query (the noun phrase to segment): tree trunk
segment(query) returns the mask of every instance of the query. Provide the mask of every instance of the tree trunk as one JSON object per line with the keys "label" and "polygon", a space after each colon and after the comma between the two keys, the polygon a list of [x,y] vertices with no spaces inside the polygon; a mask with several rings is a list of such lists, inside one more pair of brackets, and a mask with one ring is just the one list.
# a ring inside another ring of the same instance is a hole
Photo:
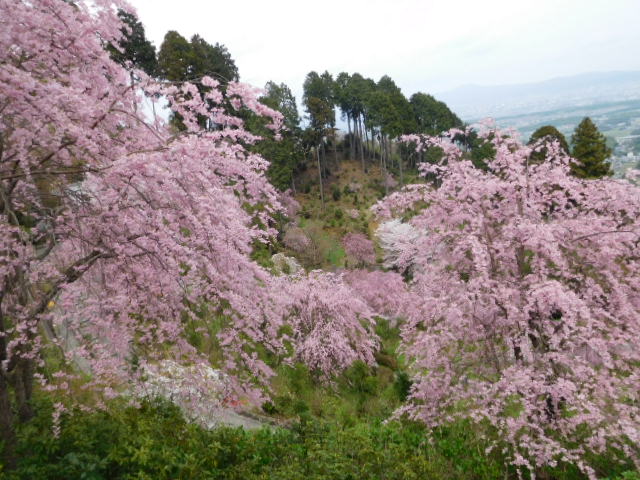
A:
{"label": "tree trunk", "polygon": [[[11,469],[15,467],[16,458],[15,457],[15,446],[16,440],[14,428],[14,421],[9,392],[9,385],[4,365],[8,354],[7,349],[6,330],[3,311],[0,311],[0,408],[0,440],[3,444],[2,459],[4,464],[7,469]],[[2,298],[0,295],[0,309],[1,307]]]}
{"label": "tree trunk", "polygon": [[333,135],[333,144],[334,160],[336,172],[338,170],[338,166],[339,166],[338,162],[337,151],[337,129],[334,128]]}
{"label": "tree trunk", "polygon": [[353,152],[353,136],[351,126],[351,118],[349,114],[347,114],[348,133],[349,143],[349,160],[353,160],[355,156]]}
{"label": "tree trunk", "polygon": [[130,76],[132,92],[133,104],[134,108],[134,112],[137,112],[137,102],[135,92],[135,79],[133,70],[130,70]]}
{"label": "tree trunk", "polygon": [[321,168],[320,159],[319,147],[316,147],[316,152],[318,168],[320,191],[321,203],[323,211],[324,211],[325,207],[324,202],[323,183],[322,176],[322,172]]}
{"label": "tree trunk", "polygon": [[367,157],[370,162],[371,156],[371,152],[369,144],[368,131],[363,121],[363,126],[364,138],[365,146],[367,150]]}
{"label": "tree trunk", "polygon": [[367,173],[367,170],[364,157],[362,138],[362,125],[361,118],[362,117],[358,116],[359,139],[360,150],[360,154],[362,166],[364,172]]}
{"label": "tree trunk", "polygon": [[403,181],[403,163],[404,159],[403,156],[402,149],[400,149],[399,154],[399,158],[398,162],[399,166],[399,183],[400,187],[402,187],[404,182]]}
{"label": "tree trunk", "polygon": [[31,400],[33,388],[33,378],[34,368],[33,361],[28,359],[22,359],[18,361],[13,373],[10,378],[13,380],[13,384],[18,410],[18,415],[21,422],[26,422],[32,419],[34,415],[33,409],[31,405]]}
{"label": "tree trunk", "polygon": [[391,140],[388,135],[385,140],[387,147],[388,151],[387,162],[387,169],[390,164],[393,167],[392,145],[392,144]]}
{"label": "tree trunk", "polygon": [[385,191],[385,195],[388,195],[388,175],[387,168],[388,160],[387,143],[387,139],[386,135],[382,135],[383,148],[382,149],[384,152],[382,164],[383,164],[383,168],[382,172],[383,180]]}
{"label": "tree trunk", "polygon": [[372,164],[375,164],[376,159],[375,144],[375,133],[373,127],[370,129],[371,139],[371,143],[372,155],[371,160],[372,158]]}
{"label": "tree trunk", "polygon": [[14,422],[9,393],[7,380],[3,371],[0,374],[0,440],[4,443],[4,448],[2,454],[2,459],[6,469],[11,469],[15,467],[16,460],[15,455],[15,447],[16,439],[13,422]]}

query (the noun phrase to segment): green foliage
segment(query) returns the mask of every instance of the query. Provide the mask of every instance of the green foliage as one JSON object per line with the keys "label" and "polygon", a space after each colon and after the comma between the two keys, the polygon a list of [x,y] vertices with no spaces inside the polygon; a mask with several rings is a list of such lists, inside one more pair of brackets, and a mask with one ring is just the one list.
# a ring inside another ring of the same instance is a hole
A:
{"label": "green foliage", "polygon": [[411,387],[413,383],[409,376],[406,372],[398,372],[394,384],[394,388],[397,395],[400,401],[403,402],[406,400],[410,392]]}
{"label": "green foliage", "polygon": [[[516,480],[517,474],[506,465],[498,447],[487,454],[490,439],[483,439],[473,424],[462,420],[428,431],[423,425],[404,420],[384,422],[400,402],[396,392],[398,381],[382,367],[374,368],[357,362],[331,385],[320,385],[304,365],[280,366],[273,401],[264,405],[263,410],[273,415],[292,419],[287,428],[271,427],[249,431],[239,428],[223,427],[207,430],[185,420],[178,408],[164,401],[144,401],[140,408],[128,407],[119,402],[112,403],[108,411],[84,412],[63,415],[59,438],[52,436],[51,416],[53,400],[40,394],[36,396],[38,416],[32,421],[19,427],[17,448],[19,459],[16,471],[0,471],[7,480],[30,479],[60,480],[65,479],[109,480],[218,479],[248,480],[269,479],[383,479],[486,480],[500,478]],[[638,473],[631,470],[631,466],[611,463],[605,455],[593,461],[599,477],[607,475],[610,480],[638,480]],[[585,478],[573,466],[563,466],[537,473],[542,478],[561,480],[576,480]],[[397,329],[382,321],[379,326],[383,344],[396,341]]]}
{"label": "green foliage", "polygon": [[463,123],[457,115],[451,111],[445,103],[437,100],[433,96],[420,92],[412,95],[409,101],[411,105],[415,121],[417,128],[416,133],[422,133],[432,135],[437,135],[452,128],[461,128]]}
{"label": "green foliage", "polygon": [[192,37],[190,42],[191,48],[192,75],[199,77],[206,75],[214,77],[224,83],[239,80],[239,74],[237,66],[226,46],[218,43],[211,45],[197,34]]}
{"label": "green foliage", "polygon": [[121,51],[119,51],[110,44],[107,48],[112,58],[118,63],[125,66],[129,63],[135,67],[142,70],[152,77],[157,73],[157,64],[155,47],[146,37],[144,27],[138,20],[136,16],[123,10],[118,10],[118,16],[129,29],[122,29],[124,37],[119,45]]}
{"label": "green foliage", "polygon": [[593,122],[589,117],[585,117],[576,128],[572,137],[571,142],[573,147],[572,152],[572,156],[577,160],[571,165],[573,174],[580,178],[591,179],[600,178],[613,175],[613,171],[610,163],[606,161],[611,155],[612,151],[607,145],[605,136],[601,133]]}
{"label": "green foliage", "polygon": [[295,97],[288,86],[284,83],[278,84],[269,80],[265,86],[265,94],[259,99],[262,103],[282,113],[284,117],[284,123],[287,128],[291,130],[299,129],[300,125],[300,120]]}
{"label": "green foliage", "polygon": [[[564,135],[555,127],[550,125],[546,125],[539,128],[532,134],[527,145],[533,145],[541,141],[545,144],[553,141],[557,141],[564,152],[569,154],[569,146]],[[532,152],[531,159],[534,163],[542,162],[547,156],[547,150],[544,146],[540,151]]]}
{"label": "green foliage", "polygon": [[332,76],[326,71],[321,75],[314,71],[308,73],[303,86],[303,103],[308,114],[312,130],[314,130],[317,136],[316,143],[325,135],[326,129],[335,125],[335,111],[334,88]]}
{"label": "green foliage", "polygon": [[365,104],[367,112],[366,123],[369,128],[372,126],[378,126],[383,134],[395,137],[404,133],[409,133],[415,130],[415,122],[412,109],[409,102],[391,78],[385,75],[377,83],[370,86],[365,100]]}
{"label": "green foliage", "polygon": [[332,187],[332,197],[334,201],[339,201],[342,193],[338,185],[334,184]]}
{"label": "green foliage", "polygon": [[273,138],[272,132],[266,126],[268,120],[249,112],[245,112],[245,124],[247,129],[253,133],[262,137],[262,141],[250,147],[252,151],[258,153],[270,162],[267,175],[271,183],[277,188],[282,191],[290,188],[295,174],[301,167],[305,157],[305,152],[303,147],[302,132],[299,127],[299,118],[295,98],[287,85],[283,84],[278,85],[273,82],[268,82],[265,87],[265,93],[260,99],[261,103],[282,113],[284,117],[285,130],[281,132],[281,138],[277,140]]}
{"label": "green foliage", "polygon": [[493,158],[497,154],[490,138],[483,138],[479,136],[475,130],[471,130],[464,134],[458,134],[454,139],[462,144],[466,152],[467,157],[471,160],[474,166],[482,170],[487,170],[488,166],[486,160]]}
{"label": "green foliage", "polygon": [[551,125],[547,125],[538,128],[537,130],[533,132],[529,140],[528,145],[532,145],[541,139],[552,140],[558,141],[563,150],[567,153],[569,153],[569,146],[564,135],[555,127]]}
{"label": "green foliage", "polygon": [[189,42],[176,31],[170,31],[165,34],[164,40],[158,53],[158,65],[159,73],[161,77],[171,81],[183,81],[192,78],[191,57],[192,50]]}
{"label": "green foliage", "polygon": [[270,244],[265,244],[264,242],[256,241],[253,244],[253,250],[252,248],[251,258],[262,266],[268,269],[274,266],[271,258],[273,254]]}
{"label": "green foliage", "polygon": [[[71,479],[103,480],[226,479],[232,480],[288,479],[406,479],[463,480],[516,479],[515,472],[506,467],[498,449],[486,453],[488,442],[480,437],[472,424],[462,421],[428,431],[421,425],[406,421],[364,421],[346,407],[347,403],[336,404],[335,418],[317,418],[310,403],[299,399],[291,402],[290,411],[298,418],[286,428],[265,428],[248,432],[240,428],[221,427],[208,431],[186,421],[176,407],[163,401],[144,402],[139,409],[114,405],[109,412],[80,413],[63,416],[61,435],[55,439],[51,433],[50,403],[39,398],[41,416],[19,430],[18,439],[19,462],[16,471],[2,473],[7,480],[30,479],[66,480]],[[368,374],[366,366],[359,365],[348,372],[343,383],[350,383],[353,395],[369,396],[378,387]],[[612,464],[603,459],[599,467],[599,476],[604,473],[612,480],[637,480],[640,476],[627,467]],[[558,468],[538,473],[543,479],[576,480],[585,478],[572,468]],[[304,389],[312,381],[303,368],[291,368],[291,379]]]}
{"label": "green foliage", "polygon": [[237,81],[239,77],[238,70],[233,59],[225,46],[219,44],[211,45],[198,35],[194,35],[190,43],[176,31],[168,31],[158,53],[158,65],[160,77],[168,80],[180,82],[197,79],[206,75],[216,78],[223,83],[230,81]]}
{"label": "green foliage", "polygon": [[334,266],[342,266],[346,255],[344,250],[342,246],[337,242],[333,242],[330,246],[326,252],[326,259],[328,263]]}
{"label": "green foliage", "polygon": [[300,407],[300,420],[287,429],[275,428],[252,431],[223,427],[208,431],[186,422],[176,408],[166,403],[143,403],[140,409],[120,408],[108,413],[76,414],[64,419],[61,437],[55,440],[47,430],[49,426],[45,416],[20,433],[19,449],[22,455],[16,471],[4,476],[8,479],[93,479],[235,479],[239,480],[276,479],[436,479],[491,479],[500,476],[501,464],[493,458],[485,458],[470,430],[462,427],[437,433],[429,442],[423,427],[412,423],[392,422],[387,424],[356,422],[349,426],[313,419],[304,407]]}

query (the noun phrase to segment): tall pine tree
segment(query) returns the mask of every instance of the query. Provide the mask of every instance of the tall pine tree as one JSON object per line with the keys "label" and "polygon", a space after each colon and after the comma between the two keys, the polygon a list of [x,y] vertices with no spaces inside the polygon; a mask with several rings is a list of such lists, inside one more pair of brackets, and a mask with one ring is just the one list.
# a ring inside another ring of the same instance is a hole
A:
{"label": "tall pine tree", "polygon": [[613,175],[613,171],[610,163],[606,161],[611,155],[612,151],[606,144],[606,139],[589,117],[585,117],[576,128],[572,136],[571,141],[573,147],[572,154],[575,160],[572,164],[572,171],[574,175],[580,178],[591,179],[600,178]]}

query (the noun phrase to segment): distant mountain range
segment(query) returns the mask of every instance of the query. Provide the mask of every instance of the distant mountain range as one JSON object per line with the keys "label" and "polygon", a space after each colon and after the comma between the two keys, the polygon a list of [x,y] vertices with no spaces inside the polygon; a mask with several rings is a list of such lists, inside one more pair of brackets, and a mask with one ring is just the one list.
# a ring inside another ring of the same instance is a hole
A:
{"label": "distant mountain range", "polygon": [[541,82],[521,84],[488,86],[468,85],[435,95],[438,99],[446,102],[463,120],[471,121],[487,117],[501,118],[520,114],[541,112],[565,108],[586,107],[607,102],[619,102],[640,99],[640,71],[617,71],[613,72],[596,72],[556,78]]}

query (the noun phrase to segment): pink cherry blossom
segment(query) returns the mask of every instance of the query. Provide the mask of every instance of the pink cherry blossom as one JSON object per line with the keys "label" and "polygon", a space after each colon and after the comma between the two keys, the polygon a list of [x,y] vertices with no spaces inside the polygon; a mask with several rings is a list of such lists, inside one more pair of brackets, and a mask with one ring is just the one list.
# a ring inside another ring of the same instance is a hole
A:
{"label": "pink cherry blossom", "polygon": [[423,172],[437,175],[439,186],[411,186],[384,199],[373,211],[388,218],[416,209],[408,223],[425,234],[414,236],[411,242],[396,242],[400,269],[412,264],[411,301],[407,303],[402,349],[411,361],[415,381],[408,404],[398,412],[435,426],[463,416],[483,427],[490,425],[508,445],[512,464],[532,469],[561,462],[574,463],[592,478],[595,474],[584,458],[587,452],[601,452],[611,446],[637,462],[640,442],[640,351],[637,340],[640,336],[640,189],[623,180],[581,180],[570,175],[568,157],[557,147],[549,146],[546,162],[529,165],[530,149],[509,134],[485,124],[480,134],[494,144],[495,158],[487,160],[487,171],[476,168],[449,135],[441,138],[404,137],[420,150],[438,145],[446,154],[441,164],[421,166]]}
{"label": "pink cherry blossom", "polygon": [[[206,77],[199,81],[209,88],[203,99],[194,83],[165,86],[137,71],[139,92],[132,89],[128,72],[111,60],[104,43],[117,41],[122,31],[116,8],[130,8],[119,1],[0,0],[0,434],[11,443],[13,415],[9,407],[9,387],[16,399],[20,418],[31,417],[30,397],[34,379],[39,379],[49,391],[70,389],[69,379],[36,375],[43,347],[57,349],[69,361],[67,371],[82,371],[88,379],[81,387],[103,393],[106,399],[133,389],[145,367],[167,358],[190,365],[209,365],[211,349],[219,349],[224,361],[220,367],[230,374],[237,393],[258,399],[271,371],[255,352],[255,346],[282,353],[281,329],[285,304],[271,274],[249,258],[254,241],[267,241],[275,232],[271,215],[280,209],[276,192],[263,175],[269,163],[246,147],[261,139],[243,129],[243,121],[219,106],[222,97],[215,80]],[[174,112],[180,114],[188,131],[176,134],[158,119],[148,120],[136,106],[142,94],[165,96]],[[232,82],[225,93],[233,102],[269,119],[273,130],[281,125],[283,115],[259,103],[252,87]],[[217,319],[220,329],[199,328],[200,342],[210,349],[198,349],[186,334],[189,329]],[[202,129],[197,119],[208,116],[217,129]]]}

